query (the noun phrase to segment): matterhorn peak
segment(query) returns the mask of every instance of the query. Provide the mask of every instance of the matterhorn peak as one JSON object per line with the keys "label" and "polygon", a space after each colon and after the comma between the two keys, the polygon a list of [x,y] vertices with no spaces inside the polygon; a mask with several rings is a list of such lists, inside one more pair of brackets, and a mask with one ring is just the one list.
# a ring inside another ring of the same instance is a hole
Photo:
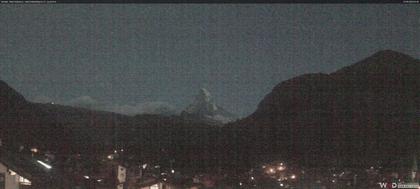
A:
{"label": "matterhorn peak", "polygon": [[215,104],[212,100],[210,92],[206,89],[205,88],[201,88],[195,98],[192,104],[191,104],[186,108],[185,112],[192,114],[208,114],[212,112],[217,110],[217,106]]}
{"label": "matterhorn peak", "polygon": [[203,119],[209,121],[221,122],[222,123],[228,122],[233,120],[233,114],[229,113],[219,106],[217,106],[213,100],[211,95],[209,91],[205,88],[201,88],[198,93],[195,97],[194,101],[183,111],[182,115],[185,116],[190,117],[194,117],[199,119]]}
{"label": "matterhorn peak", "polygon": [[197,94],[196,99],[197,101],[210,102],[211,100],[211,96],[210,92],[206,89],[205,88],[201,88],[198,95]]}

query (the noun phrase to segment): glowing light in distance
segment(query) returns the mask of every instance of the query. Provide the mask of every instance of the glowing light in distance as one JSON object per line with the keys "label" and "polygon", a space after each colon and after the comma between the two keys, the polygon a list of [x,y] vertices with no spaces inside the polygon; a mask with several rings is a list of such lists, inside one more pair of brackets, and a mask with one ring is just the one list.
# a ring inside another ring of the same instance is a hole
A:
{"label": "glowing light in distance", "polygon": [[16,175],[16,172],[15,172],[11,170],[8,171],[10,171],[10,175],[13,175],[11,176]]}
{"label": "glowing light in distance", "polygon": [[268,173],[275,173],[275,170],[273,168],[269,168]]}
{"label": "glowing light in distance", "polygon": [[277,170],[282,171],[283,171],[287,168],[285,166],[281,165],[277,167]]}
{"label": "glowing light in distance", "polygon": [[36,153],[38,152],[38,149],[36,148],[31,148],[31,152]]}
{"label": "glowing light in distance", "polygon": [[45,163],[39,160],[36,161],[44,167],[48,169],[51,169],[52,167],[52,166]]}

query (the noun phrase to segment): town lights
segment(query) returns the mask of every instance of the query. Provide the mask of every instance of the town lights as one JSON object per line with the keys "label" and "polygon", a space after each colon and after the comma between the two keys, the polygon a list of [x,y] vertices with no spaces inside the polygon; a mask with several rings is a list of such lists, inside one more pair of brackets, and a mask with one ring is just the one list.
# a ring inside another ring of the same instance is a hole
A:
{"label": "town lights", "polygon": [[36,148],[31,148],[31,150],[30,151],[34,153],[37,153],[38,151],[38,149]]}
{"label": "town lights", "polygon": [[293,174],[289,177],[292,179],[296,179],[296,175]]}
{"label": "town lights", "polygon": [[275,170],[273,168],[269,168],[268,171],[269,174],[271,174],[275,173]]}
{"label": "town lights", "polygon": [[85,179],[89,179],[91,178],[87,175],[85,175],[84,177]]}
{"label": "town lights", "polygon": [[281,165],[277,167],[277,170],[280,171],[284,171],[286,169],[285,165],[284,167],[282,163]]}
{"label": "town lights", "polygon": [[106,157],[110,160],[114,159],[113,158],[113,155],[109,155]]}
{"label": "town lights", "polygon": [[16,175],[16,172],[13,171],[9,169],[10,175],[13,175],[11,176]]}
{"label": "town lights", "polygon": [[37,164],[38,163],[47,169],[51,169],[52,167],[52,166],[45,163],[39,160],[37,160]]}
{"label": "town lights", "polygon": [[174,174],[175,172],[174,168],[173,170],[172,168],[171,173]]}

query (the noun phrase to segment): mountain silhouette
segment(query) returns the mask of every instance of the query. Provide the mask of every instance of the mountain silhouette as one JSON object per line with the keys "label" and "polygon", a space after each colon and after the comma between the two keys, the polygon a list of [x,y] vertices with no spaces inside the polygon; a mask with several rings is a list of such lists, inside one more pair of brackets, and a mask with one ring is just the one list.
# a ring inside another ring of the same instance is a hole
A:
{"label": "mountain silhouette", "polygon": [[309,166],[326,166],[335,165],[356,167],[365,166],[374,162],[390,163],[407,158],[419,151],[420,127],[418,120],[420,116],[420,61],[404,54],[390,50],[380,51],[361,61],[330,74],[317,73],[313,74],[306,74],[281,82],[260,102],[256,111],[248,117],[226,126],[226,132],[235,137],[227,144],[234,155],[243,157],[242,161],[250,164],[280,157]]}
{"label": "mountain silhouette", "polygon": [[195,97],[194,101],[181,113],[181,116],[188,118],[199,119],[210,123],[221,124],[229,122],[234,120],[235,116],[231,113],[227,111],[223,108],[219,106],[214,102],[210,93],[207,89],[203,88],[201,88],[198,93]]}
{"label": "mountain silhouette", "polygon": [[4,147],[11,151],[17,151],[22,145],[27,152],[30,148],[35,147],[43,152],[49,151],[58,156],[58,161],[62,163],[68,158],[77,154],[82,154],[86,157],[86,161],[94,161],[98,158],[102,158],[116,149],[124,148],[126,153],[137,158],[142,161],[147,161],[151,162],[162,157],[162,150],[165,151],[165,155],[174,154],[172,157],[181,165],[201,158],[197,154],[206,154],[206,149],[201,147],[208,145],[212,137],[207,134],[215,127],[202,121],[193,119],[185,119],[179,116],[151,115],[142,115],[130,116],[114,113],[48,103],[36,103],[30,102],[4,82],[0,81],[1,112],[0,117],[0,138]]}
{"label": "mountain silhouette", "polygon": [[25,98],[20,94],[3,81],[0,80],[0,113],[4,113],[9,110],[16,109],[25,104],[26,102]]}

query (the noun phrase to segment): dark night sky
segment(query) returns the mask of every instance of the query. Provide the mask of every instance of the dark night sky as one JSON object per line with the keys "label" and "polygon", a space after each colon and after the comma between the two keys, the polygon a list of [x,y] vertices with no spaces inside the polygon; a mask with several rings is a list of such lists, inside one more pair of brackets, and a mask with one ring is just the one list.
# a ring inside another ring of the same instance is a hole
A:
{"label": "dark night sky", "polygon": [[0,77],[30,100],[43,102],[50,101],[67,104],[83,101],[126,109],[145,111],[143,106],[169,103],[178,110],[183,109],[190,102],[200,87],[205,87],[212,93],[216,102],[227,110],[243,116],[253,112],[259,102],[275,85],[284,80],[307,72],[323,72],[328,73],[355,62],[381,49],[393,49],[420,58],[420,5],[377,4],[365,5],[349,4],[345,5],[309,4],[270,4],[264,5],[240,4],[175,4],[171,5],[157,4],[90,4],[80,5],[58,4],[56,5],[0,5]]}

